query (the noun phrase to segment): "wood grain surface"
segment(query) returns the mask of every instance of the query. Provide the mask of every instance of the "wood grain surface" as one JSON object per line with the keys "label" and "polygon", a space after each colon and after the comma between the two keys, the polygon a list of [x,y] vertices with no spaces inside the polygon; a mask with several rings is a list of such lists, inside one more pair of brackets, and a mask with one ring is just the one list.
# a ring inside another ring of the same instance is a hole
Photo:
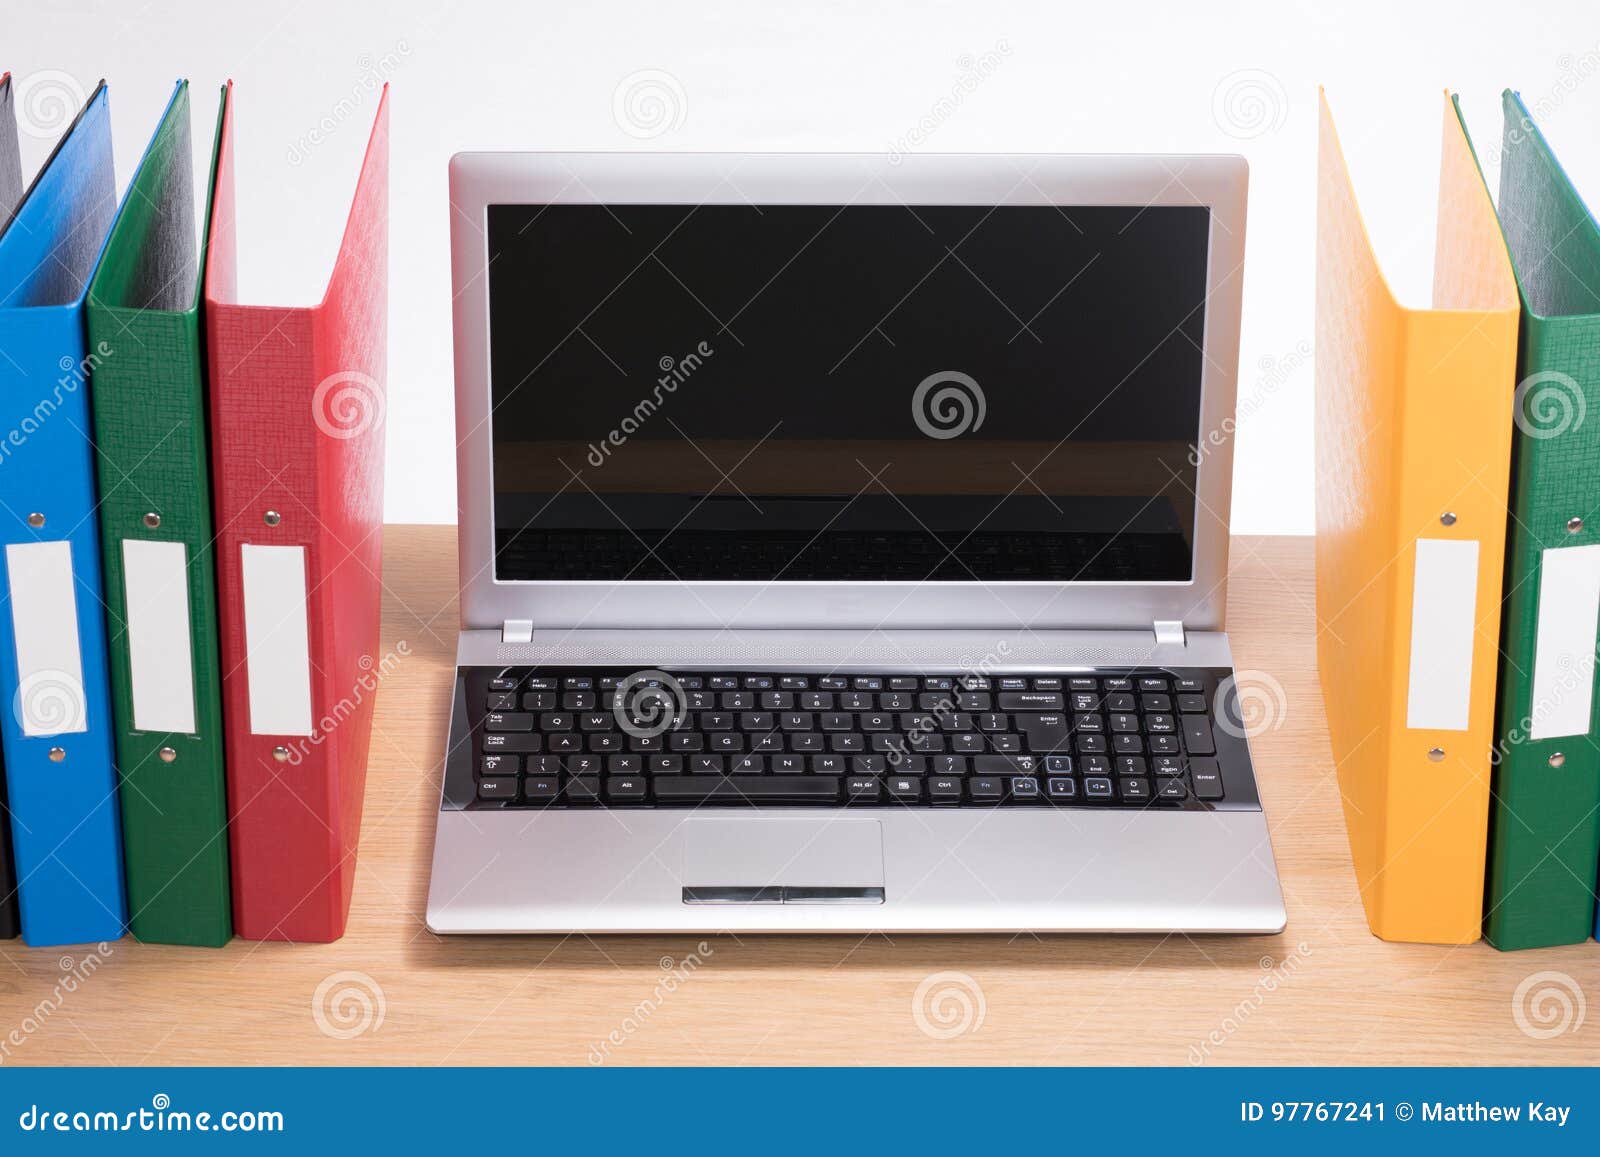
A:
{"label": "wood grain surface", "polygon": [[9,1064],[1069,1064],[1391,1064],[1595,1063],[1600,1060],[1600,1006],[1577,1017],[1583,993],[1600,999],[1600,944],[1501,955],[1483,943],[1453,948],[1380,943],[1367,932],[1355,888],[1315,675],[1310,538],[1234,539],[1229,615],[1236,665],[1263,690],[1266,728],[1251,741],[1289,907],[1289,929],[1279,937],[856,936],[555,938],[435,938],[423,917],[456,630],[454,528],[389,527],[385,544],[384,648],[394,656],[379,692],[361,852],[349,935],[331,946],[234,942],[222,951],[116,943],[100,947],[31,950],[18,941],[0,942],[0,1063]]}

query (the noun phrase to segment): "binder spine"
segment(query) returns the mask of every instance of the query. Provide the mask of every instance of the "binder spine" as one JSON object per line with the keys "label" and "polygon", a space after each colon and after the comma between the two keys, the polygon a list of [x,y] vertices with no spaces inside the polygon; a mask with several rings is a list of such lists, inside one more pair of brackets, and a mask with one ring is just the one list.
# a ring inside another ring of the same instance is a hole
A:
{"label": "binder spine", "polygon": [[[235,922],[239,935],[251,939],[331,940],[344,884],[327,747],[315,732],[316,704],[322,700],[325,672],[316,660],[328,650],[314,632],[326,619],[320,464],[308,431],[315,370],[313,318],[307,311],[231,307],[214,321],[213,352],[212,398],[222,636]],[[298,554],[297,572],[258,565]]]}
{"label": "binder spine", "polygon": [[1504,501],[1510,450],[1507,414],[1513,382],[1517,316],[1514,278],[1461,123],[1449,100],[1445,101],[1433,307],[1403,309],[1384,283],[1360,216],[1326,100],[1321,115],[1318,239],[1318,589],[1319,661],[1357,879],[1373,933],[1386,939],[1453,944],[1477,939],[1480,925],[1505,516]]}
{"label": "binder spine", "polygon": [[252,938],[330,940],[342,935],[351,898],[370,733],[371,694],[361,679],[377,661],[382,485],[382,416],[386,307],[387,91],[381,98],[338,258],[322,304],[306,309],[244,307],[234,301],[231,130],[226,119],[221,135],[206,290],[217,499],[236,921],[241,935]]}
{"label": "binder spine", "polygon": [[[123,823],[132,931],[142,941],[216,946],[230,939],[223,731],[220,706],[207,450],[195,314],[91,305],[91,334],[104,332],[109,356],[93,397],[102,482],[101,521],[108,617],[113,625],[109,648],[120,776],[124,786]],[[146,664],[153,653],[183,652],[175,665],[167,658],[159,670],[134,670],[134,647],[142,645]],[[140,606],[130,606],[129,593],[141,589]],[[145,388],[165,380],[169,389]]]}
{"label": "binder spine", "polygon": [[[1499,499],[1507,481],[1494,467],[1487,476],[1464,463],[1506,463],[1509,453],[1509,434],[1477,423],[1477,409],[1463,411],[1458,398],[1464,389],[1479,397],[1509,394],[1508,367],[1496,368],[1491,351],[1514,349],[1515,318],[1437,310],[1408,314],[1403,414],[1397,450],[1403,461],[1435,463],[1435,469],[1403,471],[1396,530],[1404,538],[1395,562],[1402,580],[1395,584],[1397,622],[1410,624],[1409,636],[1395,639],[1396,678],[1407,694],[1396,696],[1388,779],[1388,835],[1382,872],[1395,898],[1387,914],[1394,939],[1467,944],[1480,936],[1489,790],[1489,750],[1492,734],[1505,512]],[[1437,469],[1454,452],[1457,465]],[[1480,333],[1499,339],[1480,346]]]}
{"label": "binder spine", "polygon": [[[4,229],[23,193],[18,134],[13,106],[10,73],[0,70],[0,230]],[[0,939],[15,938],[21,930],[17,899],[17,881],[11,844],[9,810],[6,794],[4,768],[0,765]]]}
{"label": "binder spine", "polygon": [[119,938],[127,918],[106,664],[106,643],[91,450],[85,434],[92,427],[86,400],[88,364],[77,308],[42,307],[0,311],[0,348],[8,348],[24,372],[0,379],[14,412],[32,417],[8,461],[0,469],[0,499],[6,504],[0,577],[5,609],[0,611],[0,719],[19,884],[22,933],[30,945],[79,943]]}
{"label": "binder spine", "polygon": [[[1497,948],[1512,949],[1574,943],[1587,939],[1593,929],[1595,850],[1600,842],[1600,719],[1594,709],[1596,631],[1592,596],[1545,607],[1574,582],[1561,576],[1592,562],[1590,554],[1568,555],[1600,544],[1600,518],[1592,512],[1600,486],[1600,423],[1591,428],[1578,414],[1594,414],[1600,405],[1600,322],[1586,319],[1532,319],[1525,328],[1517,401],[1511,530],[1508,547],[1501,692],[1495,737],[1497,818],[1491,840],[1484,934]],[[1559,633],[1571,634],[1566,657],[1539,654],[1542,647],[1556,647]]]}
{"label": "binder spine", "polygon": [[1500,689],[1495,736],[1495,805],[1490,837],[1485,935],[1498,949],[1514,949],[1577,942],[1587,937],[1594,915],[1594,878],[1600,847],[1600,768],[1594,670],[1600,599],[1600,526],[1592,515],[1600,497],[1600,425],[1593,416],[1600,399],[1600,228],[1515,92],[1503,93],[1504,129],[1499,199],[1500,225],[1518,275],[1522,309],[1522,338],[1512,410],[1515,430]]}

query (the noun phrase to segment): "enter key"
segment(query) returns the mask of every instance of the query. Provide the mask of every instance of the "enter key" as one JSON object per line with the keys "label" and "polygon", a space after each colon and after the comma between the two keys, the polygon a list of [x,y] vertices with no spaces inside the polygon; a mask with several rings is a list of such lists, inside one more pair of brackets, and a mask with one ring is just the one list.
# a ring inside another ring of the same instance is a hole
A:
{"label": "enter key", "polygon": [[1018,714],[1014,717],[1016,727],[1025,733],[1030,751],[1037,754],[1068,750],[1070,729],[1068,717],[1061,713],[1043,713],[1039,714]]}

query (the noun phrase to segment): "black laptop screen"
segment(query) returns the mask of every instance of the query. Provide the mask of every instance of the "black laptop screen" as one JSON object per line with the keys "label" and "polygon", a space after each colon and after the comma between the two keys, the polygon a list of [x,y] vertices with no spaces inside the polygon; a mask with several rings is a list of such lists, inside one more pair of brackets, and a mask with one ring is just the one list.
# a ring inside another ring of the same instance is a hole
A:
{"label": "black laptop screen", "polygon": [[1202,207],[603,205],[490,205],[487,220],[496,576],[500,580],[1187,581],[1191,576],[1206,293],[1209,213]]}

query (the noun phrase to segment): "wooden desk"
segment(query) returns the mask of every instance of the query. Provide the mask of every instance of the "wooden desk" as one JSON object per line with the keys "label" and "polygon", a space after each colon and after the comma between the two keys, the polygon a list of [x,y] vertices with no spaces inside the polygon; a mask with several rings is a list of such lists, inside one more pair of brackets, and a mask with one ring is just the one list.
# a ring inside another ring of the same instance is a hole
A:
{"label": "wooden desk", "polygon": [[[666,985],[664,965],[683,964],[699,938],[434,938],[423,918],[456,626],[453,527],[391,528],[386,543],[385,647],[410,650],[379,693],[360,865],[349,934],[337,945],[235,943],[221,951],[114,943],[85,981],[40,1015],[67,968],[83,970],[84,952],[0,943],[0,1052],[6,1064],[585,1064],[611,1033],[607,1064],[953,1063],[1005,1064],[1366,1063],[1595,1063],[1600,1060],[1600,1006],[1575,1031],[1541,1041],[1518,1029],[1511,1000],[1520,982],[1539,970],[1563,971],[1600,1002],[1600,944],[1501,955],[1482,943],[1456,948],[1382,944],[1367,933],[1354,886],[1315,674],[1310,539],[1235,539],[1229,614],[1237,666],[1271,672],[1287,691],[1282,724],[1253,741],[1288,905],[1290,926],[1282,937],[707,937],[708,951]],[[947,1040],[920,1029],[912,1000],[928,976],[963,972],[981,992],[982,1024]],[[346,1039],[322,1031],[313,1000],[328,978],[331,993],[382,990],[383,1020]]]}

